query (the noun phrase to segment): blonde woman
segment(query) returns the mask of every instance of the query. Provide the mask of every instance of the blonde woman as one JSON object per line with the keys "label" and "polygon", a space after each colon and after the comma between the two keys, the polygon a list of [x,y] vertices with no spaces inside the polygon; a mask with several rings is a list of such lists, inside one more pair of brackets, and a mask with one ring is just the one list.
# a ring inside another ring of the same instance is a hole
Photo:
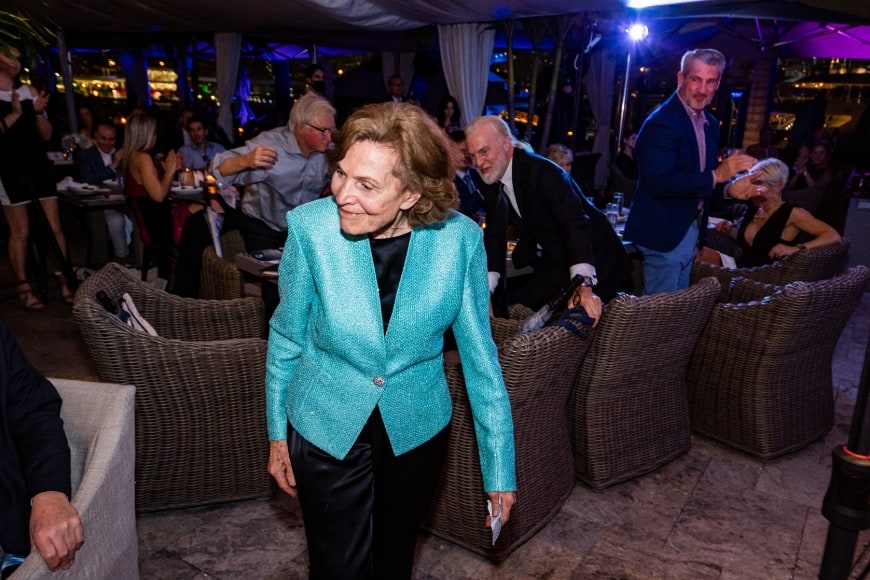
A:
{"label": "blonde woman", "polygon": [[780,159],[768,158],[756,163],[746,175],[729,184],[726,191],[733,198],[747,201],[751,204],[739,227],[726,221],[717,224],[716,229],[736,240],[743,251],[736,260],[709,249],[704,249],[703,260],[728,267],[751,267],[763,265],[805,249],[833,244],[840,241],[840,236],[831,226],[817,219],[809,211],[786,202],[782,198],[782,192],[788,178],[789,169]]}
{"label": "blonde woman", "polygon": [[[165,247],[174,245],[174,228],[172,212],[169,204],[166,199],[170,191],[175,173],[182,168],[183,158],[170,149],[161,166],[152,159],[151,150],[156,141],[156,120],[147,114],[139,113],[130,117],[125,128],[124,156],[119,167],[125,176],[125,191],[130,200],[140,228],[144,225],[146,231],[142,232],[143,242]],[[158,274],[161,278],[169,279],[170,266],[167,260],[162,260],[158,265]]]}

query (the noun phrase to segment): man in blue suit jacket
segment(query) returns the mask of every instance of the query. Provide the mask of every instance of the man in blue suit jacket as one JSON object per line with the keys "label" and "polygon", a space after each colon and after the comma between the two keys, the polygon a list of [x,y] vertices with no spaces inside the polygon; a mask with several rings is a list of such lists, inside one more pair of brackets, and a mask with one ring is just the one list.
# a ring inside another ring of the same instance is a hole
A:
{"label": "man in blue suit jacket", "polygon": [[698,49],[687,52],[682,59],[677,91],[647,118],[638,135],[635,151],[638,163],[638,183],[630,213],[624,232],[624,238],[633,242],[643,254],[644,294],[666,292],[688,287],[690,269],[697,248],[702,247],[711,197],[716,184],[723,183],[739,172],[747,170],[757,161],[746,155],[740,154],[729,157],[716,167],[719,139],[719,123],[706,109],[718,88],[725,65],[725,56],[713,49]]}
{"label": "man in blue suit jacket", "polygon": [[123,149],[115,149],[117,133],[114,125],[110,121],[99,122],[95,132],[95,146],[83,150],[77,155],[76,160],[80,179],[86,183],[96,185],[110,179],[117,179],[117,168],[123,156]]}
{"label": "man in blue suit jacket", "polygon": [[[123,149],[115,149],[117,131],[111,121],[106,120],[99,123],[95,130],[95,146],[85,149],[78,154],[76,162],[80,179],[88,184],[98,185],[107,180],[115,180],[118,176],[117,169],[123,155]],[[108,209],[103,211],[106,225],[113,248],[114,259],[120,263],[125,263],[129,253],[129,246],[133,223],[128,216],[118,210]]]}

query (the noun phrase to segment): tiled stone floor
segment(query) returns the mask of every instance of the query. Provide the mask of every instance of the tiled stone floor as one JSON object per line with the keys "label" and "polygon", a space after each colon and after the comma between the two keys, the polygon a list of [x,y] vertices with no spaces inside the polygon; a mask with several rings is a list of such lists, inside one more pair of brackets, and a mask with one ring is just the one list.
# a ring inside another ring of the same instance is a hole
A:
{"label": "tiled stone floor", "polygon": [[[870,327],[870,297],[867,293],[840,339],[834,365],[837,423],[831,434],[800,452],[765,463],[697,436],[689,452],[656,472],[597,493],[578,484],[562,509],[550,524],[498,566],[438,538],[422,534],[414,578],[427,579],[502,578],[751,579],[817,578],[828,527],[819,510],[830,474],[830,450],[846,441]],[[138,518],[141,575],[150,579],[237,578],[306,578],[306,553],[301,517],[293,499],[280,498],[142,515]],[[0,310],[35,366],[48,376],[96,380],[95,370],[75,329],[69,307],[60,303],[56,289],[46,311],[28,314],[17,309],[10,287],[0,293]],[[870,534],[860,536],[858,554],[870,544]]]}

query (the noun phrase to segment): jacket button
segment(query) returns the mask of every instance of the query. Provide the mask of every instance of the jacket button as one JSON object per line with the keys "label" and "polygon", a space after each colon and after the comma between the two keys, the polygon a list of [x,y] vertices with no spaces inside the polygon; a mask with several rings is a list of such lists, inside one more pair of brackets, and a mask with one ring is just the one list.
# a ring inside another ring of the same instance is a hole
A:
{"label": "jacket button", "polygon": [[373,384],[378,387],[383,387],[385,383],[385,381],[383,377],[379,376],[375,376],[373,379]]}

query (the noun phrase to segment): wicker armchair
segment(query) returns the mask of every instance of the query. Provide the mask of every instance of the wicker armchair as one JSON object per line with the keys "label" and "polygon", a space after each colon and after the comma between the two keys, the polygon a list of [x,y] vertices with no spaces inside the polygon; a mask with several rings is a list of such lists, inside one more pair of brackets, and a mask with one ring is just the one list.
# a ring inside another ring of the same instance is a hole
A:
{"label": "wicker armchair", "polygon": [[692,284],[703,278],[711,276],[718,278],[724,289],[730,285],[731,279],[738,277],[747,278],[766,284],[783,285],[796,281],[814,281],[828,279],[842,272],[845,266],[849,248],[849,241],[844,238],[839,243],[800,251],[768,265],[751,268],[738,268],[730,269],[695,260],[692,266],[691,279]]}
{"label": "wicker armchair", "polygon": [[763,459],[773,458],[803,448],[829,431],[834,421],[832,374],[833,351],[844,327],[870,280],[870,270],[860,265],[835,278],[811,283],[796,283],[780,288],[764,285],[748,280],[735,280],[732,290],[732,303],[717,304],[701,336],[689,366],[687,378],[692,430]]}
{"label": "wicker armchair", "polygon": [[[208,301],[177,297],[150,287],[116,264],[109,264],[81,283],[72,312],[102,381],[136,385],[136,510],[147,511],[191,506],[269,495],[271,487],[267,472],[268,446],[265,419],[265,341],[261,339],[263,327],[263,309],[261,300],[249,298],[230,301]],[[158,332],[157,338],[131,328],[103,308],[94,296],[102,289],[112,299],[128,291],[140,313]]]}
{"label": "wicker armchair", "polygon": [[584,324],[581,330],[587,333],[586,338],[561,327],[547,327],[533,334],[516,334],[522,321],[493,320],[494,332],[507,340],[500,346],[499,357],[512,407],[515,439],[517,483],[522,497],[511,513],[511,518],[493,547],[490,530],[484,526],[486,503],[474,426],[460,365],[446,365],[447,378],[453,399],[453,414],[447,454],[432,507],[423,525],[426,530],[496,562],[501,561],[550,521],[561,508],[573,488],[573,465],[565,411],[568,394],[579,364],[591,340],[591,332]]}
{"label": "wicker armchair", "polygon": [[33,550],[11,579],[53,579],[138,578],[138,542],[134,506],[134,400],[135,390],[133,386],[54,379],[50,379],[63,399],[61,414],[71,453],[72,503],[79,513],[85,530],[86,543],[76,555],[75,564],[66,572],[50,572],[38,552]]}
{"label": "wicker armchair", "polygon": [[244,279],[233,260],[236,254],[245,252],[244,240],[238,230],[233,230],[220,235],[220,241],[223,257],[218,257],[213,246],[206,247],[202,256],[202,267],[200,279],[200,297],[204,299],[215,299],[224,300],[235,299],[244,297]]}
{"label": "wicker armchair", "polygon": [[568,403],[569,426],[572,432],[576,478],[598,490],[651,471],[667,463],[688,450],[691,444],[685,374],[696,341],[719,294],[719,283],[712,277],[683,290],[640,297],[624,295],[616,297],[607,304],[590,349],[581,366]]}

